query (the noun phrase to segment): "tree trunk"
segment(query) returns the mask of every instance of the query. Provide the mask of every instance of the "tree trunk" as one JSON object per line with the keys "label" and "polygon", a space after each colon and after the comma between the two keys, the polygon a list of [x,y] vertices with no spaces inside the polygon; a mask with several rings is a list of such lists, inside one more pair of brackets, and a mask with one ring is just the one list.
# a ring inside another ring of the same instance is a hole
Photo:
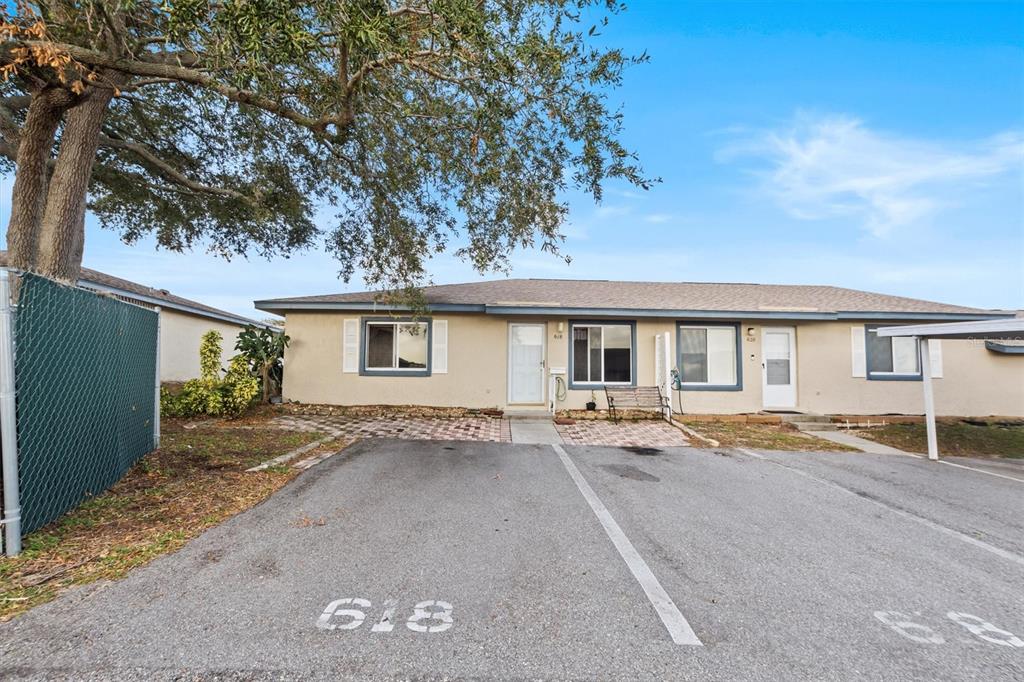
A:
{"label": "tree trunk", "polygon": [[7,232],[8,262],[10,266],[28,270],[36,269],[40,226],[45,209],[49,174],[49,163],[56,130],[64,113],[74,102],[74,96],[66,90],[54,88],[46,88],[34,94],[27,112],[25,123],[21,129],[17,154],[16,175],[12,192],[11,215]]}
{"label": "tree trunk", "polygon": [[262,379],[262,402],[265,404],[270,402],[271,387],[270,386],[270,367],[268,364],[264,363],[261,369]]}
{"label": "tree trunk", "polygon": [[61,139],[60,149],[47,194],[46,205],[39,231],[37,272],[52,278],[74,283],[79,279],[84,241],[84,222],[87,192],[99,143],[99,136],[109,103],[113,96],[112,86],[121,87],[127,80],[123,74],[107,72],[101,80],[106,87],[94,87],[82,103],[68,113]]}

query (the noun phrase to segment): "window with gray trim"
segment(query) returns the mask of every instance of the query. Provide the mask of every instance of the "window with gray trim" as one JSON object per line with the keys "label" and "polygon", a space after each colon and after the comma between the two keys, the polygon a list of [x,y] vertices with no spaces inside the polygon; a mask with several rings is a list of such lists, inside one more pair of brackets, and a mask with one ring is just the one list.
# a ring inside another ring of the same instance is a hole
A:
{"label": "window with gray trim", "polygon": [[631,324],[605,324],[575,323],[571,325],[573,384],[632,384],[633,344],[633,329]]}
{"label": "window with gray trim", "polygon": [[880,325],[866,326],[865,340],[866,344],[866,365],[868,378],[898,378],[915,379],[920,377],[921,373],[920,355],[917,339],[913,337],[879,337],[876,332]]}
{"label": "window with gray trim", "polygon": [[735,387],[739,385],[738,350],[738,326],[732,323],[720,325],[681,324],[678,328],[679,367],[681,384],[685,387]]}
{"label": "window with gray trim", "polygon": [[424,322],[407,322],[367,321],[365,325],[365,371],[422,371],[427,369],[429,348],[428,339],[428,324]]}

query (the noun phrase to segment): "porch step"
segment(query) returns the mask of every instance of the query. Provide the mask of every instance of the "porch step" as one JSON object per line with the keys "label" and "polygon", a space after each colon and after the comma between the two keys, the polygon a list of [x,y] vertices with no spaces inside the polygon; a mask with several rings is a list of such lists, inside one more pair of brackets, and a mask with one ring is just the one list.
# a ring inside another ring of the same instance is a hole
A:
{"label": "porch step", "polygon": [[802,413],[786,413],[780,415],[781,421],[789,423],[831,423],[831,418],[826,415]]}
{"label": "porch step", "polygon": [[538,419],[514,419],[509,421],[511,436],[513,444],[562,444],[563,440],[554,427],[550,417],[546,422]]}
{"label": "porch step", "polygon": [[832,423],[831,418],[826,415],[801,413],[781,414],[781,420],[786,423],[790,424],[802,432],[812,432],[833,431],[837,430],[836,425]]}
{"label": "porch step", "polygon": [[549,421],[553,420],[553,415],[546,410],[540,409],[534,410],[505,410],[503,417],[512,420],[545,420]]}

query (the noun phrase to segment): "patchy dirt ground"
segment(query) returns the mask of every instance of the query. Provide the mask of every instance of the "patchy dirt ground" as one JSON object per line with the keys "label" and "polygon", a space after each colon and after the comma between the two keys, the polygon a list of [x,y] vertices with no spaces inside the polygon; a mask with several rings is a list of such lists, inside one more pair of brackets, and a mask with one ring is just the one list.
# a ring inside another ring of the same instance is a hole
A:
{"label": "patchy dirt ground", "polygon": [[298,473],[290,467],[273,467],[257,473],[245,473],[247,468],[320,438],[323,434],[312,431],[285,430],[268,424],[267,416],[257,414],[244,420],[193,422],[167,419],[162,423],[161,448],[145,456],[112,489],[88,500],[64,517],[25,537],[23,553],[13,559],[0,556],[0,621],[55,597],[62,589],[102,579],[114,579],[166,552],[173,551],[209,527],[260,502]]}
{"label": "patchy dirt ground", "polygon": [[[1024,420],[987,421],[983,420],[939,420],[936,425],[939,447],[942,454],[958,456],[985,456],[1024,459]],[[890,424],[856,431],[856,435],[906,451],[920,453],[927,453],[927,440],[925,424]]]}
{"label": "patchy dirt ground", "polygon": [[[804,434],[788,424],[769,424],[723,421],[705,421],[687,420],[683,417],[680,421],[701,435],[718,441],[722,447],[746,447],[755,449],[805,451],[857,451],[852,448]],[[695,447],[709,447],[698,439],[690,439]]]}

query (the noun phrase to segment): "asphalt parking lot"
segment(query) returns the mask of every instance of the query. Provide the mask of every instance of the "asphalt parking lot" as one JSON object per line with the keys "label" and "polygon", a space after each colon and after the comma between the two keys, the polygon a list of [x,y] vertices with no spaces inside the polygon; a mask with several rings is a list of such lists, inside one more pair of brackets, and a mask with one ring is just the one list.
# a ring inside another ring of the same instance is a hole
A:
{"label": "asphalt parking lot", "polygon": [[134,679],[404,679],[500,678],[609,679],[1024,679],[1024,483],[1010,464],[1000,476],[903,457],[829,453],[775,453],[667,448],[662,450],[366,440],[306,472],[269,500],[118,582],[76,591],[0,626],[0,678]]}

